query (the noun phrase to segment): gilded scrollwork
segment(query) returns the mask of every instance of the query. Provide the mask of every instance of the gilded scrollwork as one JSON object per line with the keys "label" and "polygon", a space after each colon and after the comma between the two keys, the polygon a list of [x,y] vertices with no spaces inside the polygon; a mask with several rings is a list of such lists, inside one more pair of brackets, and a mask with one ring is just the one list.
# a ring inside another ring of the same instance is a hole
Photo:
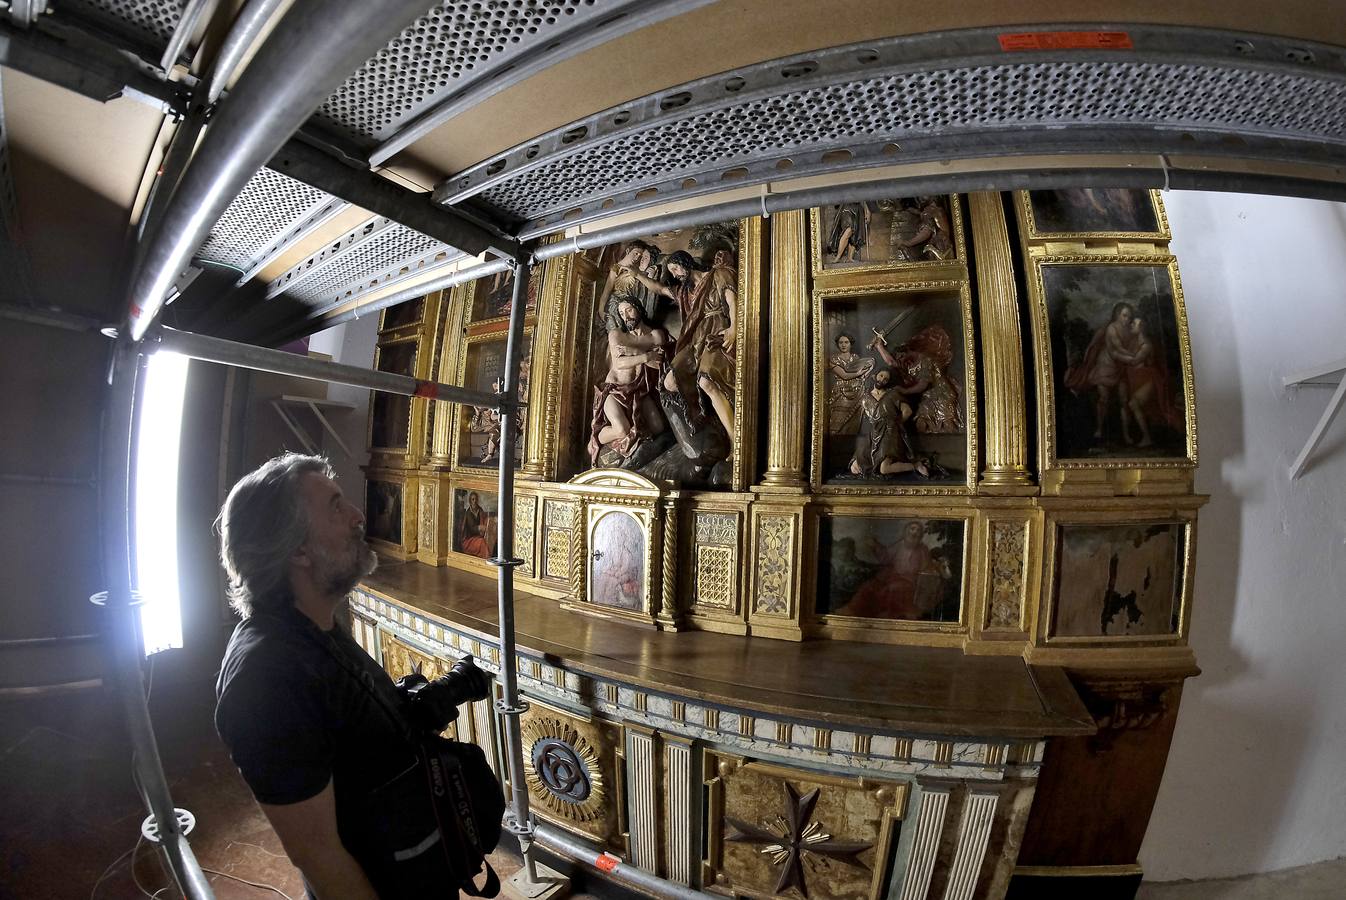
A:
{"label": "gilded scrollwork", "polygon": [[1005,628],[1016,629],[1021,627],[1021,615],[1026,566],[1026,540],[1027,524],[1019,521],[994,521],[990,527],[990,596],[986,624],[987,628]]}
{"label": "gilded scrollwork", "polygon": [[754,612],[772,615],[788,615],[793,563],[793,542],[794,516],[763,516],[759,518],[757,527],[756,594],[754,601]]}
{"label": "gilded scrollwork", "polygon": [[436,549],[435,532],[437,510],[436,495],[436,482],[427,480],[422,482],[419,489],[419,532],[418,547],[429,550]]}
{"label": "gilded scrollwork", "polygon": [[514,554],[524,562],[520,570],[521,574],[530,577],[534,574],[534,547],[537,498],[529,496],[516,497],[515,519]]}

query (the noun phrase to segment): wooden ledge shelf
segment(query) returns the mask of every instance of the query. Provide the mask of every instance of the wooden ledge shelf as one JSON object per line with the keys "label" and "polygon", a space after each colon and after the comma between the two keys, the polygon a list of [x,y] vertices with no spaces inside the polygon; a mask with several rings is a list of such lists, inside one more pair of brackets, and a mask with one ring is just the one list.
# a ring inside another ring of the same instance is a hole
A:
{"label": "wooden ledge shelf", "polygon": [[[696,631],[665,633],[627,623],[569,614],[552,601],[515,588],[517,642],[521,653],[580,674],[625,682],[655,693],[809,722],[856,726],[881,732],[1019,738],[1094,734],[1096,725],[1061,667],[1028,665],[1016,657],[965,656],[960,650],[881,645],[825,640],[794,643]],[[361,584],[364,591],[476,636],[494,647],[498,627],[495,579],[415,562],[386,562]]]}

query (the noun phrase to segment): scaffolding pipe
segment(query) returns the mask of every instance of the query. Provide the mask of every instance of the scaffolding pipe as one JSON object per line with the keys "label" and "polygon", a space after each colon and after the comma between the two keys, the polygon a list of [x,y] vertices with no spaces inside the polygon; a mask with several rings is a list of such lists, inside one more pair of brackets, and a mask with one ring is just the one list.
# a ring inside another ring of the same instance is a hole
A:
{"label": "scaffolding pipe", "polygon": [[209,76],[205,102],[213,106],[223,93],[228,81],[248,50],[265,27],[284,0],[248,0],[229,31],[214,62]]}
{"label": "scaffolding pipe", "polygon": [[192,358],[244,368],[333,383],[343,384],[390,393],[494,408],[510,401],[494,393],[472,390],[432,381],[311,358],[284,351],[265,348],[177,330],[160,326],[146,340],[158,344],[160,348]]}
{"label": "scaffolding pipe", "polygon": [[94,596],[105,608],[115,684],[121,700],[133,749],[134,770],[144,801],[157,824],[161,845],[182,895],[190,900],[208,900],[214,896],[179,824],[164,773],[143,688],[141,670],[142,655],[138,610],[132,599],[130,524],[132,486],[131,463],[138,424],[138,393],[143,384],[140,350],[134,342],[119,339],[113,350],[112,374],[103,415],[100,508],[106,594]]}
{"label": "scaffolding pipe", "polygon": [[471,267],[457,270],[436,278],[401,290],[382,298],[357,306],[329,318],[322,318],[327,313],[335,310],[351,301],[346,301],[320,308],[308,314],[293,331],[285,333],[284,338],[290,340],[319,329],[324,330],[424,296],[435,291],[447,289],[462,283],[508,270],[514,265],[513,259],[497,259]]}
{"label": "scaffolding pipe", "polygon": [[132,341],[141,340],[165,302],[177,274],[184,269],[221,214],[263,164],[274,155],[326,97],[424,9],[424,0],[389,0],[377,4],[362,0],[296,0],[261,46],[216,113],[212,125],[169,202],[161,221],[154,225],[144,257],[130,281],[126,332]]}
{"label": "scaffolding pipe", "polygon": [[529,883],[537,882],[535,863],[530,850],[533,841],[534,825],[530,814],[528,789],[525,781],[519,716],[528,708],[520,702],[517,680],[513,579],[514,569],[523,563],[514,553],[514,523],[513,519],[515,459],[521,411],[517,405],[528,284],[530,280],[530,260],[528,250],[521,248],[514,260],[514,278],[506,346],[504,390],[499,404],[501,433],[498,481],[497,551],[492,563],[497,566],[500,657],[499,669],[503,695],[497,706],[504,722],[507,770],[510,785],[511,807],[507,828],[518,838]]}
{"label": "scaffolding pipe", "polygon": [[602,873],[606,879],[659,900],[705,900],[717,896],[695,890],[649,873],[633,865],[623,863],[618,857],[595,848],[559,828],[540,821],[535,828],[535,839],[539,846],[562,857],[585,865]]}
{"label": "scaffolding pipe", "polygon": [[168,74],[177,63],[188,41],[194,32],[203,14],[214,5],[214,0],[189,0],[161,58],[160,69]]}

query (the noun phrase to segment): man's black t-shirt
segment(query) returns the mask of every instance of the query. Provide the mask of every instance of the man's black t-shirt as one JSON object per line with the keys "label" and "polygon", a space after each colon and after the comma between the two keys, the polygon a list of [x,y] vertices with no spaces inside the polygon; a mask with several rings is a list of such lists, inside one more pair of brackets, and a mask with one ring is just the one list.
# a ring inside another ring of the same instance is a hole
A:
{"label": "man's black t-shirt", "polygon": [[389,897],[386,875],[369,851],[369,793],[417,763],[416,753],[385,703],[397,709],[400,697],[390,678],[341,626],[324,633],[310,619],[291,607],[279,612],[257,613],[237,626],[227,648],[217,684],[216,727],[258,802],[275,806],[295,803],[314,797],[333,782],[339,833],[345,847],[360,863],[381,896]]}

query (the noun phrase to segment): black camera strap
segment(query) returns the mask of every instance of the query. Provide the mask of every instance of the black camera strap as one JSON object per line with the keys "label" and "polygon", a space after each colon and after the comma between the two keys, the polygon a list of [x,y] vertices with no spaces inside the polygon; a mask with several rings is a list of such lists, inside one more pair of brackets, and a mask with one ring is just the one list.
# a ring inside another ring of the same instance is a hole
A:
{"label": "black camera strap", "polygon": [[[315,626],[300,628],[306,637],[319,646],[336,662],[338,666],[367,692],[390,718],[398,730],[415,750],[425,777],[438,834],[447,863],[460,880],[458,886],[464,892],[475,897],[494,898],[500,891],[500,880],[489,861],[479,835],[475,812],[461,761],[457,754],[442,752],[457,743],[439,735],[418,735],[401,710],[388,701],[338,648],[332,635],[318,632]],[[476,885],[472,876],[483,867],[486,871],[486,881],[480,889]],[[440,804],[445,799],[454,815],[445,817]]]}

